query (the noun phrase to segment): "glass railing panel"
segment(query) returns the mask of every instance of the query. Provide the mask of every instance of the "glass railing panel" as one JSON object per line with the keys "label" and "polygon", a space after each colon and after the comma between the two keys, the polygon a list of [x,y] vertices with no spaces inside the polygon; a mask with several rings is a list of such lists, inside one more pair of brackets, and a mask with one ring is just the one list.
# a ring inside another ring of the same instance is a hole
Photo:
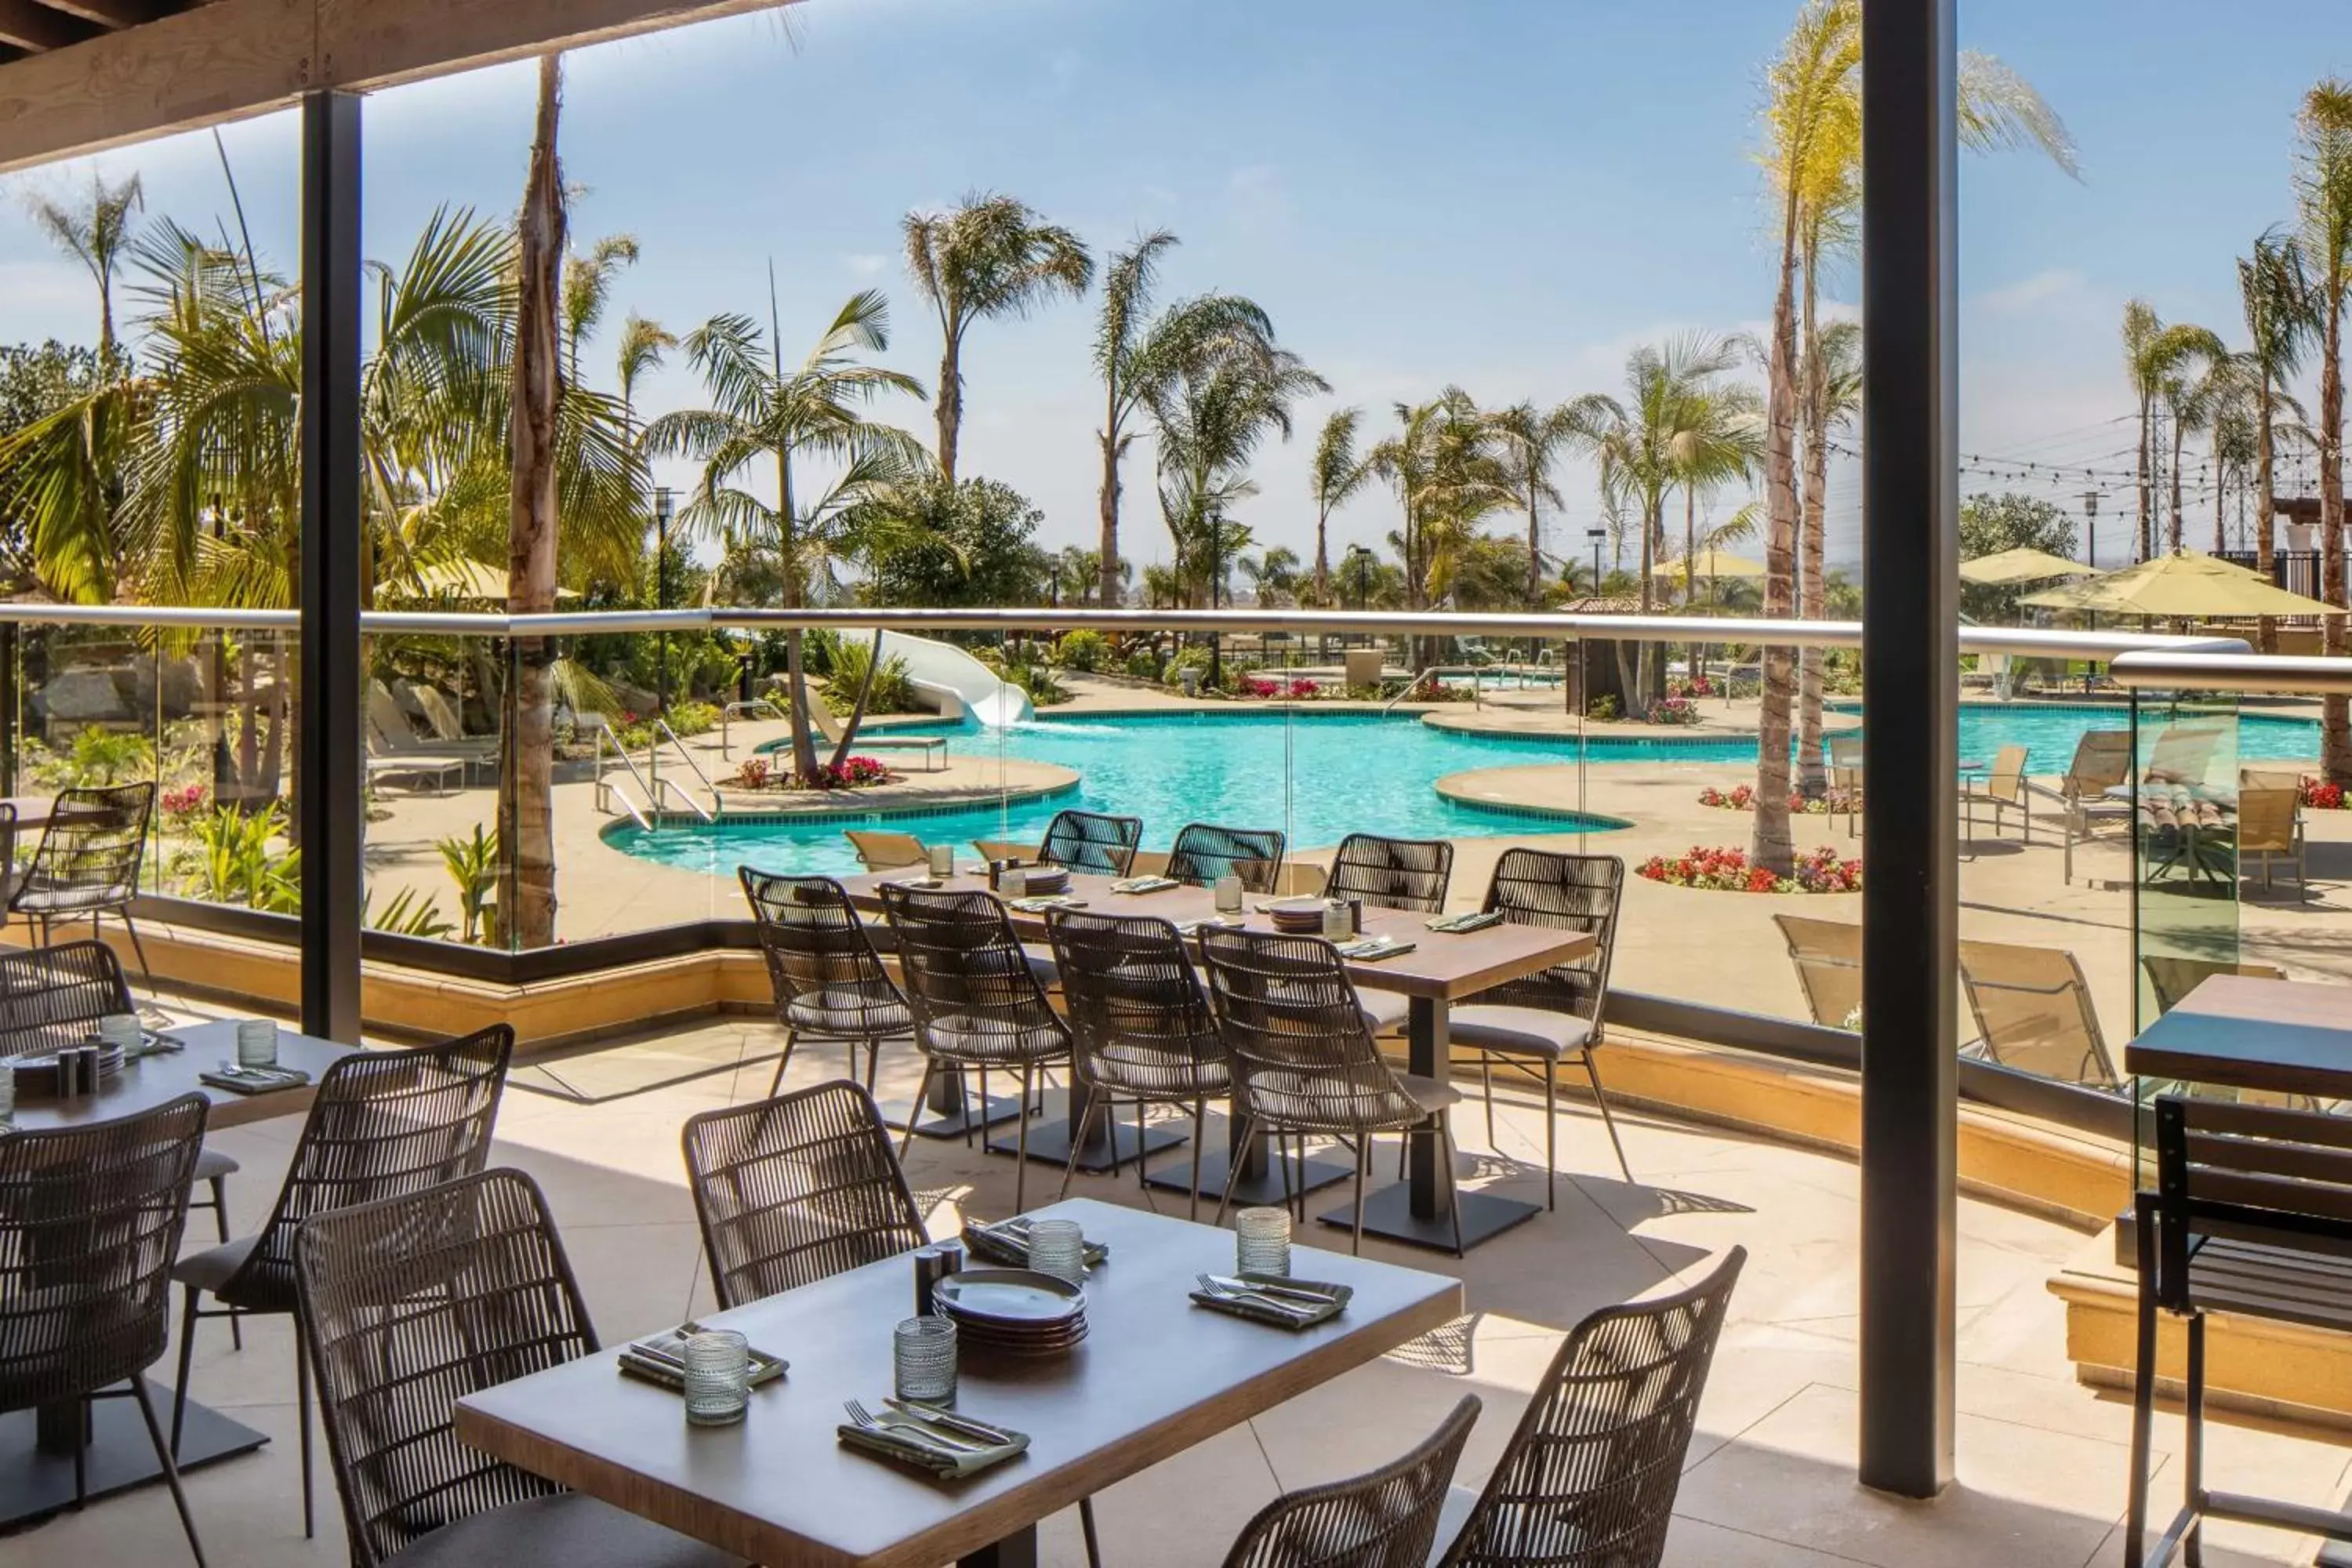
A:
{"label": "glass railing panel", "polygon": [[366,667],[362,717],[367,921],[372,929],[466,945],[501,945],[500,735],[509,679],[502,642],[486,637],[401,633],[373,636],[363,644]]}
{"label": "glass railing panel", "polygon": [[2136,1027],[2154,1021],[2179,979],[2234,967],[2240,961],[2239,858],[2241,771],[2237,699],[2225,694],[2140,692],[2133,700],[2135,739],[2131,805],[2134,813]]}

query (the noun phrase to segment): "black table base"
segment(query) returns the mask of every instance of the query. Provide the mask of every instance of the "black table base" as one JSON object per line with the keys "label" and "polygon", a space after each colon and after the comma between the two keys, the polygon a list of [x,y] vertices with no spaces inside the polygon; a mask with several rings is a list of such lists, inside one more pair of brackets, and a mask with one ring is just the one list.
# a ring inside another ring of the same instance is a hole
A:
{"label": "black table base", "polygon": [[[1095,1175],[1114,1171],[1136,1161],[1183,1145],[1188,1135],[1171,1124],[1147,1125],[1141,1149],[1138,1149],[1131,1105],[1125,1115],[1097,1116],[1078,1156],[1076,1169]],[[1026,1133],[1027,1158],[1060,1167],[1068,1163],[1076,1120],[1076,1095],[1055,1089],[1042,1096],[1049,1121],[1034,1121]],[[1000,1130],[988,1143],[990,1152],[1012,1156],[1021,1145]]]}
{"label": "black table base", "polygon": [[[69,1447],[43,1444],[37,1435],[40,1414],[28,1410],[0,1416],[0,1526],[17,1524],[74,1506],[76,1465]],[[88,1498],[94,1500],[163,1479],[163,1472],[135,1400],[111,1397],[94,1400],[87,1461]],[[186,1408],[178,1467],[184,1472],[257,1449],[268,1440],[267,1436],[191,1400]],[[169,1390],[150,1387],[151,1396],[168,1419]]]}
{"label": "black table base", "polygon": [[931,1087],[919,1109],[910,1100],[893,1101],[880,1108],[884,1125],[904,1131],[910,1114],[922,1115],[912,1130],[916,1136],[948,1141],[1015,1120],[1020,1112],[1017,1075],[1012,1080],[1013,1094],[981,1097],[966,1089],[959,1073],[935,1073]]}
{"label": "black table base", "polygon": [[[1204,1144],[1223,1143],[1203,1148],[1201,1164],[1201,1196],[1211,1204],[1223,1200],[1231,1185],[1233,1206],[1282,1206],[1297,1188],[1301,1172],[1294,1162],[1291,1172],[1292,1188],[1286,1189],[1281,1172],[1271,1163],[1271,1140],[1262,1132],[1250,1141],[1254,1147],[1241,1148],[1238,1123],[1225,1118],[1223,1139],[1214,1139],[1214,1123],[1202,1134]],[[1305,1163],[1303,1192],[1309,1193],[1350,1177],[1353,1165],[1330,1157],[1314,1157]],[[1190,1161],[1171,1161],[1145,1178],[1148,1185],[1189,1195],[1192,1188]]]}
{"label": "black table base", "polygon": [[1035,1568],[1039,1562],[1037,1533],[1034,1526],[1030,1527],[958,1559],[957,1568]]}
{"label": "black table base", "polygon": [[[1451,1215],[1442,1207],[1433,1216],[1419,1213],[1412,1201],[1410,1183],[1392,1184],[1367,1194],[1364,1210],[1365,1234],[1412,1246],[1453,1253],[1455,1244]],[[1541,1204],[1497,1197],[1482,1193],[1460,1192],[1462,1246],[1465,1251],[1543,1212]],[[1350,1201],[1318,1215],[1322,1224],[1351,1232],[1355,1214]]]}

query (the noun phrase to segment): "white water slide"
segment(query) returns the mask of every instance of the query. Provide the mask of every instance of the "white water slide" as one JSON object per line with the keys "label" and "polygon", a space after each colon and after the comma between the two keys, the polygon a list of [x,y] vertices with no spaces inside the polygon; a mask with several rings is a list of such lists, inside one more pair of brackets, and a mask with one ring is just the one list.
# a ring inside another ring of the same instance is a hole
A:
{"label": "white water slide", "polygon": [[[881,656],[903,658],[915,690],[950,718],[968,712],[984,725],[995,727],[1029,721],[1034,710],[1026,691],[1006,681],[963,649],[940,641],[885,629],[881,634]],[[871,641],[873,631],[843,629],[842,639]]]}

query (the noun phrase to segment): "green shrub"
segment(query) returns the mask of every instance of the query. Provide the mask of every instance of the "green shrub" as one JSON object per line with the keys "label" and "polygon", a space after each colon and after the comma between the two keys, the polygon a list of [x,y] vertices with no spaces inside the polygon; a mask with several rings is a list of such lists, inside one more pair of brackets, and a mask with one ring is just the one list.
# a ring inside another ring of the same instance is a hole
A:
{"label": "green shrub", "polygon": [[1125,669],[1128,676],[1138,679],[1156,681],[1160,679],[1161,669],[1160,658],[1155,649],[1144,648],[1130,654],[1126,660]]}
{"label": "green shrub", "polygon": [[[860,687],[865,679],[873,648],[870,640],[849,640],[838,646],[822,698],[833,712],[845,715],[854,710]],[[876,672],[865,711],[870,714],[908,713],[926,710],[913,687],[906,660],[898,655],[886,655]]]}
{"label": "green shrub", "polygon": [[153,751],[145,736],[138,732],[110,731],[93,724],[76,734],[70,755],[74,777],[78,784],[112,784],[120,780],[135,778],[152,773]]}
{"label": "green shrub", "polygon": [[1045,707],[1065,703],[1072,700],[1072,693],[1058,681],[1050,668],[1043,664],[1007,664],[1003,670],[1004,678],[1023,689],[1035,707]]}
{"label": "green shrub", "polygon": [[1181,671],[1189,668],[1198,672],[1199,684],[1205,689],[1206,675],[1210,662],[1207,649],[1200,647],[1187,647],[1171,659],[1163,668],[1162,677],[1164,683],[1171,687],[1180,685]]}
{"label": "green shrub", "polygon": [[194,846],[182,856],[183,892],[204,902],[240,905],[278,913],[298,913],[300,906],[300,850],[273,851],[271,841],[284,829],[282,810],[274,802],[262,812],[247,815],[229,806],[220,807],[197,822],[194,830]]}
{"label": "green shrub", "polygon": [[1066,633],[1061,637],[1055,651],[1055,661],[1066,668],[1083,673],[1093,673],[1108,659],[1109,651],[1107,639],[1098,632],[1089,629],[1080,629]]}
{"label": "green shrub", "polygon": [[499,834],[477,823],[468,837],[448,837],[436,842],[447,871],[457,889],[462,926],[459,941],[470,944],[478,940],[495,946],[495,900],[500,859]]}
{"label": "green shrub", "polygon": [[415,888],[402,889],[380,914],[373,907],[373,889],[363,897],[362,910],[363,923],[371,929],[428,940],[446,940],[457,928],[442,914],[436,899],[428,895],[420,897]]}
{"label": "green shrub", "polygon": [[1587,719],[1598,721],[1613,721],[1621,717],[1622,708],[1620,699],[1612,694],[1593,699],[1587,706]]}
{"label": "green shrub", "polygon": [[667,720],[673,732],[681,739],[709,732],[718,726],[721,711],[715,704],[689,700],[672,704],[667,715]]}

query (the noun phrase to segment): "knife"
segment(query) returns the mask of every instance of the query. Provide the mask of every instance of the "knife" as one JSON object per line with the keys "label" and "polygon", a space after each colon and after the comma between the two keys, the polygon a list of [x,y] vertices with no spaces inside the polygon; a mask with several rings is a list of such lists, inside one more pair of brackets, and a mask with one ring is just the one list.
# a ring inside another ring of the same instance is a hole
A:
{"label": "knife", "polygon": [[1326,1294],[1288,1287],[1250,1281],[1235,1277],[1213,1276],[1212,1282],[1231,1290],[1289,1300],[1318,1308],[1334,1304],[1336,1298]]}
{"label": "knife", "polygon": [[885,1397],[886,1406],[914,1421],[940,1429],[946,1433],[983,1443],[992,1447],[1003,1446],[1014,1440],[1009,1433],[930,1405],[894,1397]]}

